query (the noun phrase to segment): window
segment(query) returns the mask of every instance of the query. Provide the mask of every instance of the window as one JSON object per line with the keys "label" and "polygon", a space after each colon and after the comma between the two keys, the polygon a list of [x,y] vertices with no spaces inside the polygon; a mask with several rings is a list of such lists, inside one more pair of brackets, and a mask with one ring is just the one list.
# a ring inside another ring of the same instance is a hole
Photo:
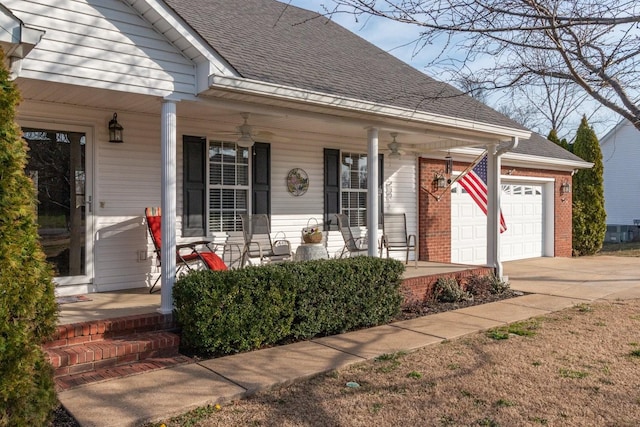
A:
{"label": "window", "polygon": [[351,226],[366,226],[367,198],[367,156],[364,154],[341,152],[341,212],[349,216]]}
{"label": "window", "polygon": [[208,216],[210,233],[236,231],[242,230],[240,215],[248,213],[248,199],[250,190],[249,173],[249,148],[239,148],[235,142],[209,141],[209,184],[208,188],[209,198],[209,209]]}

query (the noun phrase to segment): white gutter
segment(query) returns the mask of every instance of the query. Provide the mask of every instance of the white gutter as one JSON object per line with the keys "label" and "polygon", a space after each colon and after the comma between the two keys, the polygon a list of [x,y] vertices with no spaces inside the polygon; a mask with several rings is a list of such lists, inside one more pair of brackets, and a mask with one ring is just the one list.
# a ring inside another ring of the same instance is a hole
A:
{"label": "white gutter", "polygon": [[[531,168],[538,168],[541,166],[553,170],[563,170],[588,169],[592,167],[593,163],[580,160],[571,160],[545,157],[534,155],[507,152],[502,157],[504,165],[517,166]],[[449,150],[454,157],[454,160],[463,161],[471,160],[477,157],[484,150],[480,149],[467,147],[463,148],[452,148]],[[424,153],[422,157],[433,158],[441,158],[440,152],[435,155],[431,153]]]}
{"label": "white gutter", "polygon": [[209,75],[209,88],[214,89],[245,93],[251,95],[263,96],[293,102],[301,102],[331,108],[339,108],[352,111],[410,120],[415,123],[438,125],[495,135],[505,138],[530,138],[530,131],[483,123],[470,120],[436,114],[405,108],[365,101],[347,97],[328,95],[321,92],[305,90],[293,87],[278,84],[243,78],[217,75]]}

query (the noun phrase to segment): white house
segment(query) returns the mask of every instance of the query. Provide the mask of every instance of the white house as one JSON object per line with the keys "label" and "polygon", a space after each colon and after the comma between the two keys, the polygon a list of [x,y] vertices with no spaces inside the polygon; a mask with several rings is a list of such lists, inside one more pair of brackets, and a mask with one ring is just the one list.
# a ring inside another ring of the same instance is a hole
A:
{"label": "white house", "polygon": [[610,242],[629,241],[640,238],[640,198],[635,197],[640,186],[640,172],[638,168],[638,159],[640,159],[640,132],[626,119],[620,122],[603,137],[600,141],[603,162],[605,209],[607,217],[607,230],[605,241]]}
{"label": "white house", "polygon": [[[176,242],[201,238],[236,239],[240,231],[239,213],[267,213],[274,234],[285,235],[295,247],[300,243],[300,230],[314,218],[330,231],[327,247],[331,256],[340,251],[343,243],[332,222],[335,212],[349,213],[352,224],[368,231],[369,253],[376,256],[380,230],[366,224],[378,224],[383,212],[406,212],[409,231],[418,235],[419,260],[487,264],[499,270],[502,259],[571,255],[571,195],[560,192],[573,170],[590,165],[448,85],[432,79],[318,14],[271,0],[0,0],[7,33],[1,42],[23,98],[17,118],[31,149],[29,172],[38,186],[40,231],[47,254],[58,268],[58,294],[70,294],[149,286],[159,274],[143,217],[145,206],[163,206],[162,311],[170,312],[175,268],[173,255]],[[445,173],[450,180],[488,149],[488,219],[457,185],[444,189],[434,188],[435,176]],[[305,194],[288,192],[287,175],[296,168],[310,178]],[[123,126],[123,142],[110,142],[109,122]],[[498,232],[500,198],[508,229],[501,237]],[[445,157],[453,158],[453,171],[445,171]]]}

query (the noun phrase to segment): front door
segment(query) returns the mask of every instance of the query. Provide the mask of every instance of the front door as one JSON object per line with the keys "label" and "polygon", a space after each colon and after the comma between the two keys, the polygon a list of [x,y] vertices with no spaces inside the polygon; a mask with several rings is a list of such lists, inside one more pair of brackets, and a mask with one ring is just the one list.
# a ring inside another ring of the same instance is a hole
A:
{"label": "front door", "polygon": [[59,285],[71,285],[88,284],[91,280],[90,263],[87,234],[91,208],[91,194],[87,171],[87,133],[79,130],[70,130],[63,127],[58,129],[27,127],[23,127],[23,138],[27,141],[29,148],[29,158],[26,172],[32,179],[37,189],[38,204],[37,208],[38,230],[41,242],[47,259],[53,267],[56,281]]}

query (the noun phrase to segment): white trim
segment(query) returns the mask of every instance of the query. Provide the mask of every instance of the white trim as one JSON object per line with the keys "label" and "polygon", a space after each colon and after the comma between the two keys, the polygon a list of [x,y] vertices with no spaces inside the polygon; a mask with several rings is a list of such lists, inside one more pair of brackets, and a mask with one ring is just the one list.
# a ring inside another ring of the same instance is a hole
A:
{"label": "white trim", "polygon": [[[235,69],[192,28],[184,22],[184,20],[163,2],[156,0],[127,0],[128,4],[159,33],[165,35],[166,39],[180,51],[184,56],[195,64],[194,68],[196,91],[195,95],[208,90],[208,78],[211,73],[218,73],[229,76],[240,76]],[[178,47],[174,40],[170,40],[161,29],[156,26],[158,21],[150,22],[153,18],[148,16],[152,10],[158,16],[160,21],[178,33],[183,42],[187,44],[197,51],[197,56],[187,54],[186,49]]]}
{"label": "white trim", "polygon": [[[593,163],[578,160],[578,161],[545,157],[540,156],[508,152],[502,155],[502,166],[513,166],[531,169],[541,169],[565,171],[572,171],[576,169],[588,169],[592,167]],[[468,162],[474,159],[482,153],[483,149],[466,147],[464,148],[451,148],[450,151],[453,157],[454,161]],[[443,158],[443,152],[438,152],[437,154],[433,153],[426,154],[419,156],[424,158],[439,159]]]}
{"label": "white trim", "polygon": [[531,132],[529,131],[488,124],[465,119],[429,113],[412,109],[380,104],[342,96],[327,95],[321,92],[306,90],[284,85],[236,77],[224,76],[212,74],[209,78],[209,85],[212,90],[217,89],[269,97],[288,101],[301,102],[308,104],[368,113],[387,117],[408,119],[417,124],[435,124],[460,129],[468,130],[490,134],[509,139],[513,137],[530,138]]}

